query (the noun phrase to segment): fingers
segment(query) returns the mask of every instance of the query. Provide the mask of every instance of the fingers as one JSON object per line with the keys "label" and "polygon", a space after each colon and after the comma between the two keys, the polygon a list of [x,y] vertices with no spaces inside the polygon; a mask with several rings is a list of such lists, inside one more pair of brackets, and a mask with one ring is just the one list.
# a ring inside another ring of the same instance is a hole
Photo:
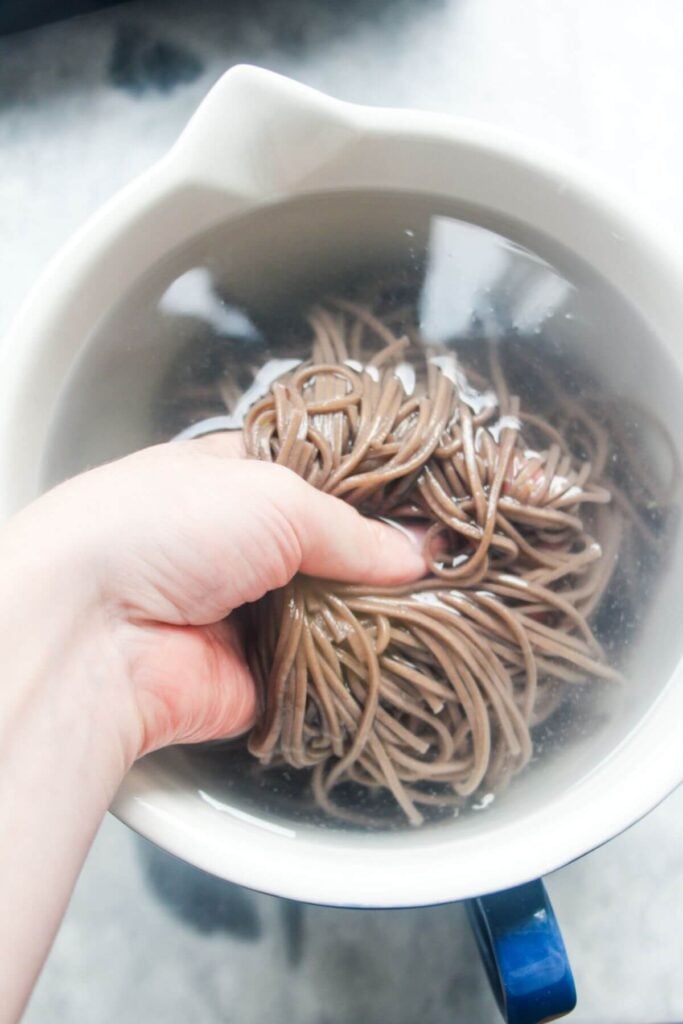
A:
{"label": "fingers", "polygon": [[237,736],[250,728],[256,716],[256,691],[234,625],[229,620],[211,627],[185,628],[160,625],[136,626],[127,643],[134,648],[134,657],[130,658],[131,672],[143,726],[138,757],[172,743],[194,743]]}

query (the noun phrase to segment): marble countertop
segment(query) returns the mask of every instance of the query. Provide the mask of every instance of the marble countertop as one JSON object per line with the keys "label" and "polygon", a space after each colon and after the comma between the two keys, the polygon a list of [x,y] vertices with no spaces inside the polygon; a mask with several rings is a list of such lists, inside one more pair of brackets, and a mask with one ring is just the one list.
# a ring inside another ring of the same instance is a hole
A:
{"label": "marble countertop", "polygon": [[[0,40],[0,333],[49,256],[100,202],[166,151],[209,86],[234,62],[259,63],[349,100],[454,112],[508,126],[587,161],[683,233],[683,69],[683,5],[677,0],[336,0],[155,0],[138,1]],[[304,1024],[494,1022],[498,1019],[459,906],[377,913],[301,907],[225,885],[172,860],[109,819],[103,824],[26,1017],[29,1024],[179,1021]],[[580,1001],[572,1020],[589,1024],[663,1024],[683,1020],[683,791],[679,791],[629,832],[547,880],[574,964]]]}

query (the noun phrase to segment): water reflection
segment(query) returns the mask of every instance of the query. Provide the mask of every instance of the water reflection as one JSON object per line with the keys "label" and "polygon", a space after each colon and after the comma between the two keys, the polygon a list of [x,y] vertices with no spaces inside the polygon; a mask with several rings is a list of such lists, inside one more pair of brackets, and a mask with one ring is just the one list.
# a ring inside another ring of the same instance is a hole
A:
{"label": "water reflection", "polygon": [[540,333],[545,323],[564,310],[574,289],[551,265],[533,253],[482,227],[449,217],[435,216],[430,219],[425,276],[419,303],[420,323],[423,336],[431,342],[440,343],[472,336],[473,324],[480,323],[488,337],[501,337],[510,332],[523,335]]}

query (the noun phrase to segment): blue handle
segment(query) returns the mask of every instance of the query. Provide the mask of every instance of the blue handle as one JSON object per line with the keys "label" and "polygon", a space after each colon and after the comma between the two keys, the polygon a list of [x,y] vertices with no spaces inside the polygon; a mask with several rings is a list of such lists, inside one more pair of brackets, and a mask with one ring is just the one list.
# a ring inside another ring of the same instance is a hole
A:
{"label": "blue handle", "polygon": [[542,881],[537,880],[513,889],[473,899],[467,902],[468,914],[485,968],[500,1010],[507,1024],[538,1024],[569,1014],[576,1004],[576,993],[572,972],[557,921]]}

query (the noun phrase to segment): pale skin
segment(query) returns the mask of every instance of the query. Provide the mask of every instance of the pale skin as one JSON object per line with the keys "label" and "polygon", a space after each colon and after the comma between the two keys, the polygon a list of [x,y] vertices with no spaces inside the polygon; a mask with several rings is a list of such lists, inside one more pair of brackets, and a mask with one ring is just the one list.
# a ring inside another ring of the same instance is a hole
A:
{"label": "pale skin", "polygon": [[386,585],[418,578],[426,571],[419,545],[388,525],[368,520],[340,501],[316,491],[284,467],[244,460],[239,434],[151,448],[75,478],[29,505],[0,531],[0,649],[3,668],[0,701],[0,1021],[18,1020],[47,954],[96,830],[126,771],[142,755],[166,745],[233,736],[250,728],[256,712],[255,689],[230,612],[287,582],[296,573]]}

